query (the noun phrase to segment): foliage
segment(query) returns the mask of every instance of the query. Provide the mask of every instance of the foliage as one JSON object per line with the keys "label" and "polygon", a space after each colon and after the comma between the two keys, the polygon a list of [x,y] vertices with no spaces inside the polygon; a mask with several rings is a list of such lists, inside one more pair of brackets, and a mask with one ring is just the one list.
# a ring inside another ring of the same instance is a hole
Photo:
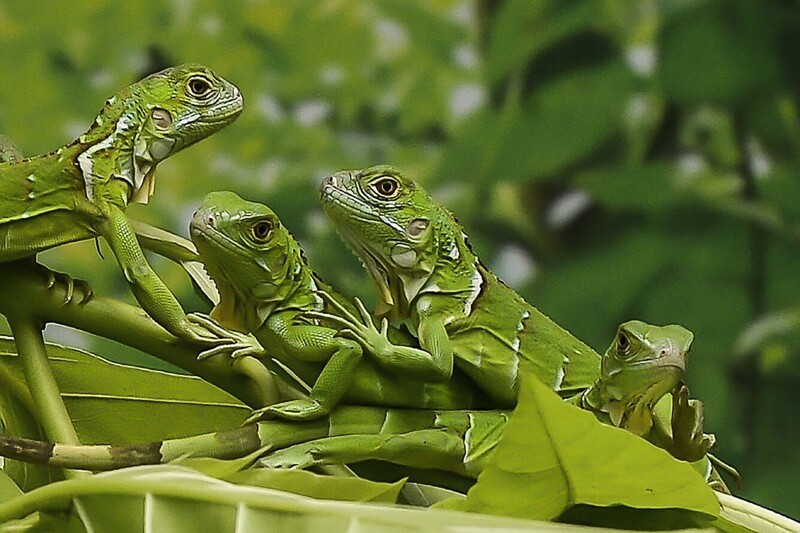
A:
{"label": "foliage", "polygon": [[675,460],[666,452],[651,445],[627,431],[599,424],[593,415],[566,404],[546,386],[530,378],[523,383],[518,406],[501,438],[492,460],[468,494],[465,504],[467,510],[524,518],[553,520],[575,505],[603,507],[620,505],[633,508],[646,509],[681,508],[716,517],[719,511],[717,499],[702,477],[696,473],[688,463]]}
{"label": "foliage", "polygon": [[[798,426],[789,413],[798,403],[800,287],[797,283],[800,189],[797,185],[800,81],[797,65],[798,5],[787,3],[732,0],[643,1],[453,0],[394,2],[380,0],[247,2],[234,9],[219,0],[170,3],[96,2],[41,4],[11,0],[0,5],[0,66],[8,75],[0,85],[0,130],[18,142],[27,155],[53,149],[83,131],[109,94],[144,74],[175,62],[194,61],[209,65],[241,86],[247,110],[234,126],[161,166],[158,189],[151,205],[131,209],[131,214],[184,234],[191,211],[209,190],[226,188],[271,205],[302,240],[316,269],[345,293],[367,295],[371,289],[360,268],[322,220],[314,189],[326,172],[390,161],[421,181],[458,215],[483,259],[534,304],[596,348],[606,346],[616,324],[631,318],[684,325],[696,334],[688,383],[706,405],[706,424],[722,444],[718,456],[740,468],[746,481],[743,496],[800,517]],[[93,242],[41,254],[46,264],[88,279],[99,293],[131,299],[119,271],[95,252]],[[179,267],[155,261],[159,273],[189,307],[203,309]],[[61,342],[126,360],[142,356],[62,330]]]}

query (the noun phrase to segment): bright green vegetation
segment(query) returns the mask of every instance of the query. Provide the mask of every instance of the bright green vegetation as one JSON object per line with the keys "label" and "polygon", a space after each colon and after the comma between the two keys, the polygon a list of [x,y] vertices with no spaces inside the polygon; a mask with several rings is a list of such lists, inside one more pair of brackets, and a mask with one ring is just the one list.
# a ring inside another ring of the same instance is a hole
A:
{"label": "bright green vegetation", "polygon": [[[0,68],[0,131],[17,141],[26,155],[46,152],[81,135],[104,101],[118,89],[171,65],[198,61],[239,85],[248,106],[234,126],[158,166],[157,192],[147,205],[127,205],[126,215],[182,234],[199,200],[211,190],[227,189],[270,205],[299,240],[319,275],[349,299],[356,294],[373,309],[374,284],[322,217],[314,192],[325,174],[385,162],[403,169],[455,213],[485,265],[530,303],[596,351],[605,346],[616,326],[635,317],[652,324],[681,324],[696,334],[687,376],[693,395],[706,406],[693,420],[719,438],[713,453],[741,469],[745,483],[736,495],[798,517],[799,428],[785,413],[799,402],[800,255],[797,251],[800,80],[795,62],[800,15],[796,4],[711,0],[700,2],[553,2],[461,0],[391,2],[386,0],[249,2],[234,10],[220,0],[162,4],[97,2],[36,4],[9,0],[0,5]],[[136,306],[105,239],[90,239],[46,250],[36,258],[47,267],[90,282],[95,296],[85,300],[87,285],[75,284],[73,302],[64,304],[63,276],[47,291],[41,273],[18,261],[0,263],[0,313],[29,314],[29,340],[43,323],[67,324],[71,329],[47,326],[46,338],[120,361],[172,369],[149,352],[203,379],[168,382],[125,380],[134,369],[119,366],[120,379],[108,380],[94,366],[62,359],[64,352],[45,346],[65,405],[81,443],[129,443],[168,439],[236,427],[251,412],[276,400],[263,365],[250,356],[196,358],[199,346],[178,342]],[[261,529],[448,528],[441,514],[304,500],[253,489],[273,472],[310,491],[343,479],[253,468],[238,473],[248,486],[225,484],[168,465],[161,470],[125,471],[81,479],[18,500],[23,510],[56,509],[44,529],[71,530],[65,519],[91,521],[95,530],[120,530],[120,524],[161,523],[194,531],[267,518]],[[536,404],[524,410],[527,423],[504,432],[503,468],[518,459],[577,458],[562,448],[575,441],[576,420]],[[45,389],[21,372],[0,374],[1,432],[52,442],[30,392]],[[587,470],[588,460],[579,467],[543,470],[544,495],[586,502],[586,488],[610,475],[640,470],[609,461],[606,471]],[[0,474],[0,501],[16,497],[15,482],[26,491],[60,477],[63,472],[8,460]],[[211,309],[194,291],[181,267],[147,255],[149,262],[186,311]],[[499,476],[485,488],[489,506],[511,503],[523,478]],[[229,419],[205,415],[221,401],[211,382],[244,401]],[[340,499],[379,492],[392,501],[397,485],[357,491],[354,485],[312,493]],[[659,519],[633,514],[625,524],[680,527],[668,510]],[[522,527],[472,513],[458,524],[475,527]],[[686,442],[704,442],[689,416],[684,419]],[[622,508],[606,507],[606,527],[620,526]],[[20,160],[20,152],[0,141],[0,158]],[[535,447],[552,453],[525,454],[533,435],[547,435]],[[696,413],[687,394],[678,393],[674,403]],[[399,498],[411,491],[430,497],[431,491],[408,483]],[[209,388],[185,401],[190,382]],[[69,514],[74,494],[82,494],[80,513]],[[671,417],[658,414],[653,423],[669,429]],[[199,280],[203,266],[187,254],[181,263],[192,262]],[[575,484],[574,472],[586,472],[588,485]]]}

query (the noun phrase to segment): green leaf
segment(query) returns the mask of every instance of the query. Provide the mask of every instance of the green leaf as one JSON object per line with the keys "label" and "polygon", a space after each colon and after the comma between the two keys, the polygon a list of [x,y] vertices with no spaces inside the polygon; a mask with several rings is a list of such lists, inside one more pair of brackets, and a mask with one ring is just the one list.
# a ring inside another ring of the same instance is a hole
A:
{"label": "green leaf", "polygon": [[747,2],[697,2],[698,8],[689,10],[673,20],[663,31],[661,46],[662,56],[659,69],[660,81],[666,93],[675,101],[687,104],[710,102],[725,105],[733,105],[746,102],[748,98],[764,96],[757,92],[772,90],[779,84],[781,75],[775,36],[779,30],[776,24],[777,14],[766,4]]}
{"label": "green leaf", "polygon": [[323,530],[330,533],[360,530],[381,532],[386,531],[460,531],[478,528],[497,528],[538,531],[542,529],[574,531],[568,526],[427,509],[397,508],[381,504],[318,500],[272,489],[229,483],[206,476],[185,467],[160,465],[129,468],[52,484],[25,494],[0,505],[0,523],[26,517],[35,512],[48,511],[47,516],[52,522],[52,530],[65,531],[68,524],[77,516],[87,531],[141,532],[157,524],[159,530],[174,533],[204,531],[310,531]]}
{"label": "green leaf", "polygon": [[509,0],[500,5],[493,24],[487,56],[487,67],[490,80],[497,81],[514,71],[522,68],[540,52],[569,36],[593,26],[603,19],[603,6],[602,2],[586,1],[563,2],[548,0]]}
{"label": "green leaf", "polygon": [[2,469],[0,469],[0,503],[5,502],[22,494],[22,490],[17,485],[11,477]]}
{"label": "green leaf", "polygon": [[453,500],[460,501],[465,500],[466,495],[460,492],[433,485],[411,482],[406,482],[401,493],[403,497],[409,505],[424,507],[428,507],[440,504],[447,500]]}
{"label": "green leaf", "polygon": [[667,165],[652,164],[644,166],[602,168],[581,173],[575,178],[575,184],[585,190],[599,203],[613,209],[631,209],[648,213],[666,210],[677,205],[682,196],[670,183],[675,170]]}
{"label": "green leaf", "polygon": [[395,503],[406,480],[400,480],[394,483],[387,483],[371,481],[355,477],[336,477],[317,474],[303,470],[256,468],[225,476],[225,480],[233,483],[280,490],[314,498],[328,500]]}
{"label": "green leaf", "polygon": [[601,424],[592,414],[565,403],[551,390],[536,380],[531,378],[522,380],[519,402],[490,463],[468,494],[466,509],[472,511],[543,520],[553,520],[575,505],[607,507],[620,505],[640,509],[683,509],[715,517],[720,510],[713,492],[689,464],[675,460],[665,451],[626,431]]}
{"label": "green leaf", "polygon": [[[249,412],[248,408],[231,396],[199,378],[113,363],[89,353],[48,343],[47,347],[51,365],[66,405],[81,440],[85,444],[100,443],[133,444],[132,440],[143,442],[210,432],[239,425]],[[24,381],[17,359],[13,340],[0,336],[0,371]]]}
{"label": "green leaf", "polygon": [[787,532],[800,530],[800,524],[797,522],[770,510],[728,494],[717,494],[721,505],[719,523],[715,522],[713,525],[725,531],[764,531]]}

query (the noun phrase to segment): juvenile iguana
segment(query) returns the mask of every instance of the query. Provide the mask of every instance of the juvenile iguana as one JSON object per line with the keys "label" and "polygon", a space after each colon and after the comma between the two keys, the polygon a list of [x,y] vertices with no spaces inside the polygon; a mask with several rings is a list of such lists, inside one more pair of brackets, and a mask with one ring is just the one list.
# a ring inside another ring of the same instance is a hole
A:
{"label": "juvenile iguana", "polygon": [[[462,369],[492,400],[495,408],[509,408],[516,404],[519,373],[527,371],[564,396],[589,387],[599,375],[600,357],[590,348],[525,301],[484,266],[473,252],[461,227],[446,209],[433,201],[421,187],[391,167],[381,166],[360,171],[340,172],[326,178],[321,185],[321,198],[324,211],[348,246],[358,255],[376,284],[379,296],[376,315],[382,322],[381,330],[376,329],[368,315],[361,318],[341,313],[327,317],[343,328],[342,335],[358,341],[380,366],[388,371],[430,381],[447,379],[455,368]],[[419,343],[419,348],[397,347],[385,335],[387,320],[405,325]]]}
{"label": "juvenile iguana", "polygon": [[6,146],[0,166],[0,262],[33,257],[39,252],[65,243],[101,236],[109,243],[136,298],[149,315],[174,335],[191,341],[206,342],[211,340],[208,330],[189,321],[174,296],[153,271],[144,257],[124,212],[130,202],[146,203],[154,191],[154,175],[157,164],[171,155],[225,127],[237,118],[243,107],[242,97],[236,86],[200,65],[179,65],[151,75],[125,88],[109,99],[86,133],[68,145],[47,154],[22,159]]}
{"label": "juvenile iguana", "polygon": [[[268,206],[244,200],[232,192],[216,192],[208,195],[193,217],[190,228],[191,237],[208,272],[217,285],[221,300],[210,313],[211,318],[226,328],[255,335],[268,356],[277,360],[308,384],[313,384],[309,398],[270,406],[263,411],[285,418],[314,418],[323,416],[342,399],[351,404],[421,408],[464,409],[489,406],[488,402],[465,376],[458,374],[446,383],[429,383],[384,373],[368,359],[363,359],[360,345],[355,341],[337,336],[338,330],[330,320],[312,317],[312,312],[354,312],[352,305],[319,278],[307,264],[299,245]],[[321,290],[330,296],[325,302],[318,294]],[[402,343],[399,332],[393,331],[393,338]]]}
{"label": "juvenile iguana", "polygon": [[[237,458],[262,449],[273,453],[263,458],[260,464],[271,467],[303,467],[378,459],[407,466],[445,470],[476,478],[494,449],[510,416],[510,411],[428,410],[418,410],[342,405],[333,410],[327,418],[307,421],[270,420],[231,430],[134,446],[69,446],[0,435],[0,455],[19,460],[43,463],[60,467],[102,470],[171,461],[186,456]],[[640,432],[651,418],[647,414],[663,395],[673,389],[683,376],[692,337],[691,333],[679,326],[652,326],[636,320],[621,325],[613,342],[604,355],[604,368],[610,368],[575,402],[594,412],[600,421]],[[608,416],[608,412],[620,412],[622,416]],[[589,398],[598,400],[597,407],[590,403]],[[645,431],[645,438],[651,438],[651,431]],[[652,431],[663,431],[654,424]]]}

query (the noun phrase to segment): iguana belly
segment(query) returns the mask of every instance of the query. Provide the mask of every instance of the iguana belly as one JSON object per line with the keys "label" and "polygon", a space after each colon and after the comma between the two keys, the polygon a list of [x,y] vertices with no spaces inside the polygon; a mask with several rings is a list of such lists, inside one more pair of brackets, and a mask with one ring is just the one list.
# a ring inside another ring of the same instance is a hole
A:
{"label": "iguana belly", "polygon": [[344,403],[363,405],[425,409],[465,409],[490,408],[494,404],[481,391],[477,390],[468,378],[458,371],[445,383],[433,383],[409,379],[403,376],[390,375],[374,367],[366,361],[362,361],[356,369],[351,385],[344,399]]}

